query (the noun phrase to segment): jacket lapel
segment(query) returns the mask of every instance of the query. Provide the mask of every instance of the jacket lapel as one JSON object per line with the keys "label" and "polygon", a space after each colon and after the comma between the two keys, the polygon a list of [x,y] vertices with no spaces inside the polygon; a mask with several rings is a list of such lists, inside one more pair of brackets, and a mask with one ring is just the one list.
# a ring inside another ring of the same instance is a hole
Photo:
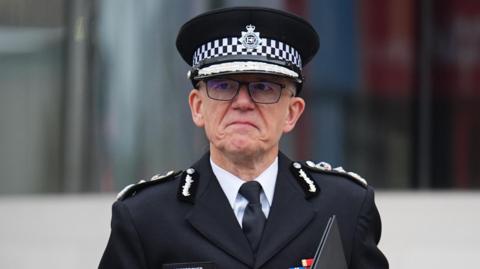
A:
{"label": "jacket lapel", "polygon": [[315,211],[309,202],[305,199],[304,194],[294,180],[295,180],[288,168],[291,162],[288,158],[279,152],[279,169],[275,188],[275,192],[273,201],[257,255],[254,268],[259,268],[266,262],[283,248],[292,240],[311,222],[315,215]]}
{"label": "jacket lapel", "polygon": [[192,209],[186,217],[187,221],[200,233],[215,245],[232,256],[236,258],[250,267],[252,267],[254,262],[254,258],[249,244],[234,214],[232,209],[211,168],[208,153],[192,167],[199,173],[199,186],[195,203]]}

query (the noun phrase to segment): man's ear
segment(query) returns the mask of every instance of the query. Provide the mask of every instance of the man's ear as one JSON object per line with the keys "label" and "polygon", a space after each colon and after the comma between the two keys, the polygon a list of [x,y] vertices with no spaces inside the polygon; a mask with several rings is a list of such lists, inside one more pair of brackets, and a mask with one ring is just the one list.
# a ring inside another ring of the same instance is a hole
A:
{"label": "man's ear", "polygon": [[292,97],[290,100],[289,106],[283,130],[286,133],[292,131],[295,126],[298,120],[302,114],[305,108],[305,102],[303,98],[299,97]]}
{"label": "man's ear", "polygon": [[199,89],[192,89],[189,95],[189,105],[191,110],[192,118],[193,121],[196,126],[201,128],[205,127],[204,126],[203,108],[202,110],[203,103],[203,97]]}

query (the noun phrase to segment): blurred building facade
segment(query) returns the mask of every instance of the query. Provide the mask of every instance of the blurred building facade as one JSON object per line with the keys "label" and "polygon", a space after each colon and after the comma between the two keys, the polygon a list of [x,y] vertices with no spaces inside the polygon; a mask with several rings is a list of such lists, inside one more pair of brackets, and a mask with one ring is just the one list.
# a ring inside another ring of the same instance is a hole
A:
{"label": "blurred building facade", "polygon": [[389,189],[478,189],[480,185],[480,49],[480,2],[464,0],[415,1],[375,0],[314,1],[272,0],[250,1],[218,0],[186,1],[130,0],[0,0],[0,194],[31,193],[96,192],[116,191],[126,185],[155,174],[186,167],[209,148],[203,134],[191,122],[186,98],[191,87],[186,77],[188,67],[177,54],[174,43],[177,31],[183,22],[201,12],[218,7],[238,5],[256,5],[273,7],[297,13],[312,22],[320,35],[320,52],[308,68],[304,96],[307,100],[307,111],[296,130],[282,141],[282,149],[294,158],[322,160],[362,175],[375,187]]}

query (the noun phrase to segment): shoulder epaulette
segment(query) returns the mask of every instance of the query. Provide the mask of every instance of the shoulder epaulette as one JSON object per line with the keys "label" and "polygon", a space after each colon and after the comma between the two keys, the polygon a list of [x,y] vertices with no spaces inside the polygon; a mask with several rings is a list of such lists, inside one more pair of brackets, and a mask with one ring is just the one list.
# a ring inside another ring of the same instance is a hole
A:
{"label": "shoulder epaulette", "polygon": [[331,168],[333,167],[328,163],[326,162],[320,162],[316,164],[312,161],[306,161],[305,166],[309,168],[311,171],[324,173],[336,175],[340,175],[353,180],[355,182],[365,187],[369,185],[368,184],[367,182],[364,178],[357,174],[353,172],[349,172],[345,171],[342,167]]}
{"label": "shoulder epaulette", "polygon": [[135,195],[136,192],[146,187],[172,180],[176,176],[182,172],[183,171],[174,171],[172,170],[165,174],[161,175],[159,174],[155,175],[148,180],[141,180],[137,183],[128,185],[119,192],[117,196],[117,200],[123,200],[127,198],[128,197]]}

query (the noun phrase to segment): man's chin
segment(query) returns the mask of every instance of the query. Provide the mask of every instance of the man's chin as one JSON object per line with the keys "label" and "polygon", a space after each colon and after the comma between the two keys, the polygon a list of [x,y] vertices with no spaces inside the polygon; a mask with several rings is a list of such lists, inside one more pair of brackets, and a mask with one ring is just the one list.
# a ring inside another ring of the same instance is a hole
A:
{"label": "man's chin", "polygon": [[259,144],[257,142],[253,141],[250,139],[232,139],[234,140],[228,141],[225,145],[225,151],[231,154],[243,155],[248,156],[250,155],[257,154],[261,148]]}

